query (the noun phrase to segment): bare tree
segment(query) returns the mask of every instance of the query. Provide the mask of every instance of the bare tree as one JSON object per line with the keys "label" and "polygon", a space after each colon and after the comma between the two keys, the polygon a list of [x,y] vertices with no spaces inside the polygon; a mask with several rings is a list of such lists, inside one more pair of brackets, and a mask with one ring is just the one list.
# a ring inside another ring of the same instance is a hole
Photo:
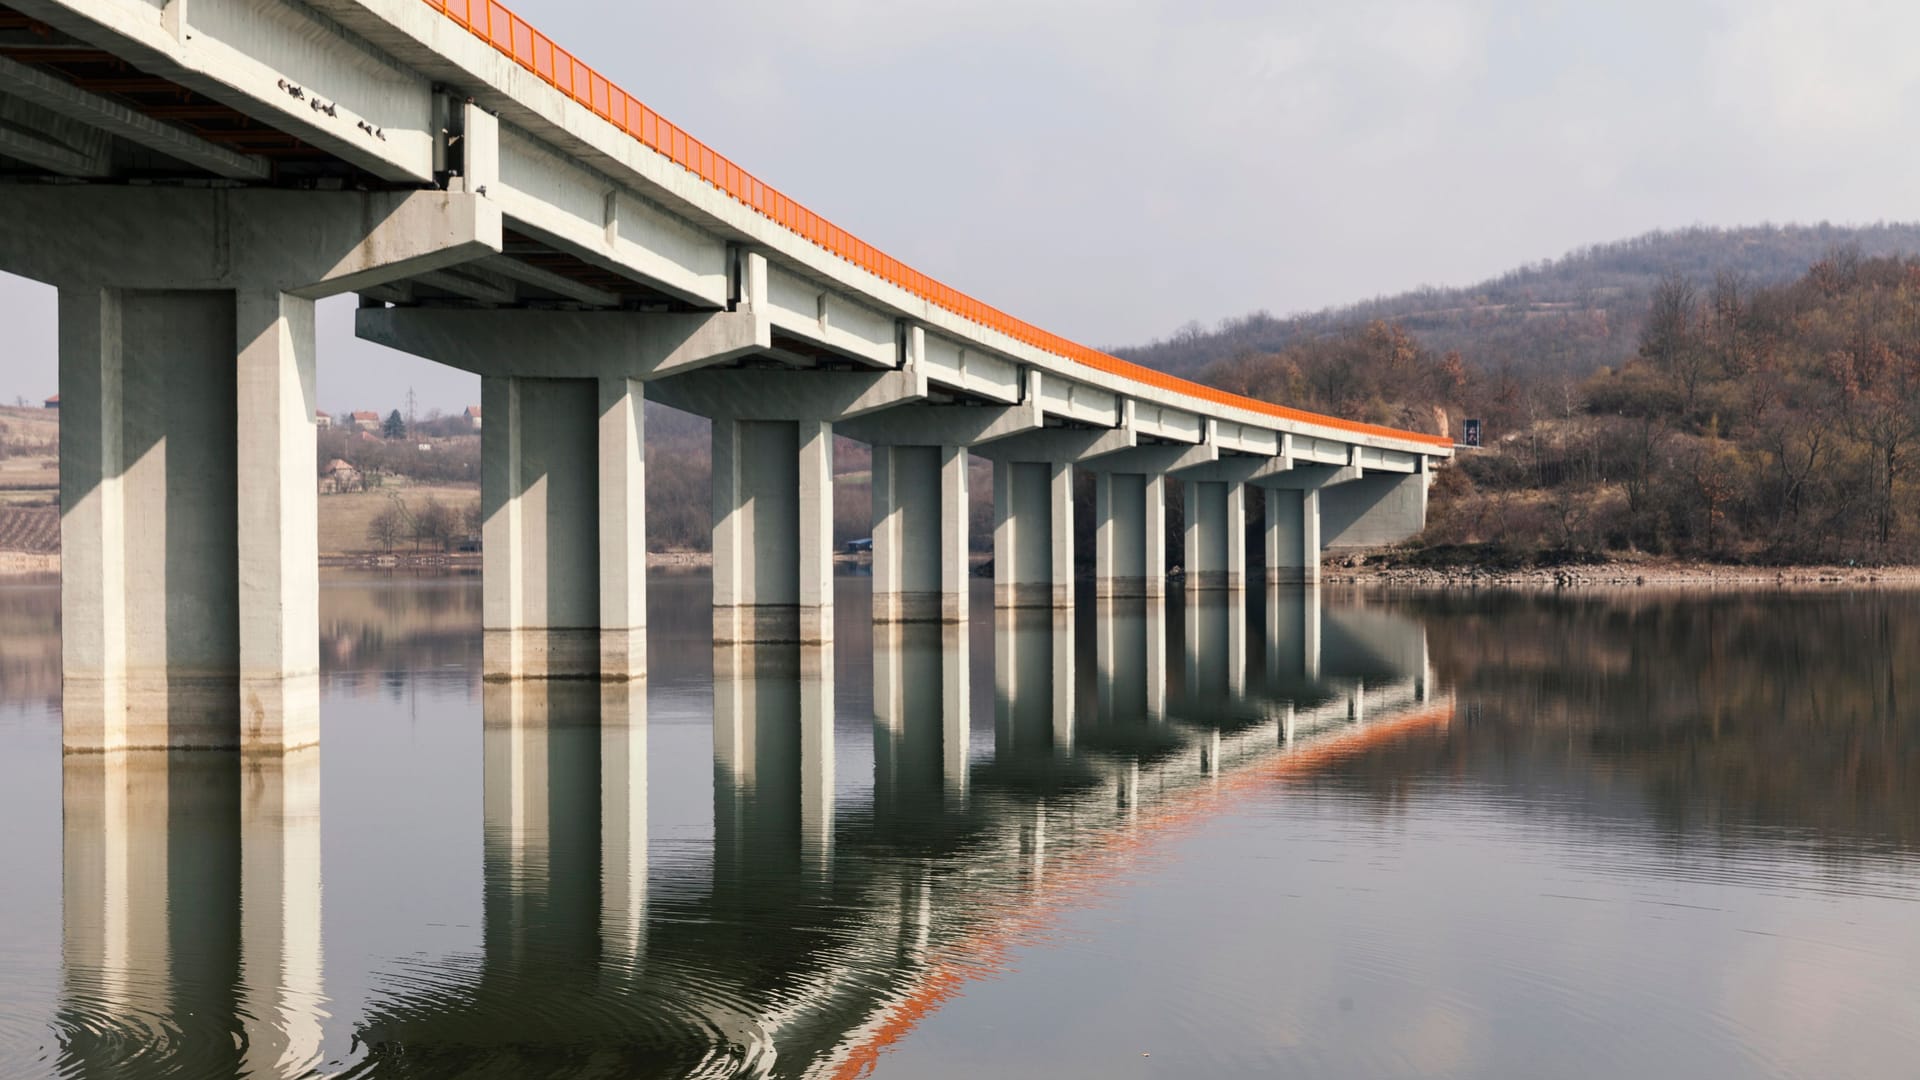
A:
{"label": "bare tree", "polygon": [[407,536],[409,530],[408,519],[404,504],[396,498],[369,522],[366,537],[368,541],[378,545],[387,552],[391,552],[396,545]]}

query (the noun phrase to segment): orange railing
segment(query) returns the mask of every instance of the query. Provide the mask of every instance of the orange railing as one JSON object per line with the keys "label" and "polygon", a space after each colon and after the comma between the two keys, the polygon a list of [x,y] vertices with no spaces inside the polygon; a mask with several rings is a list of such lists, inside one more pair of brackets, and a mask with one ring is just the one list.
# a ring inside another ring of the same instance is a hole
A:
{"label": "orange railing", "polygon": [[424,0],[428,4],[609,123],[769,219],[831,253],[939,307],[1026,344],[1093,369],[1164,390],[1281,419],[1354,432],[1450,447],[1451,439],[1322,415],[1241,396],[1125,361],[1064,339],[1002,312],[901,263],[795,202],[655,113],[500,4],[485,0]]}

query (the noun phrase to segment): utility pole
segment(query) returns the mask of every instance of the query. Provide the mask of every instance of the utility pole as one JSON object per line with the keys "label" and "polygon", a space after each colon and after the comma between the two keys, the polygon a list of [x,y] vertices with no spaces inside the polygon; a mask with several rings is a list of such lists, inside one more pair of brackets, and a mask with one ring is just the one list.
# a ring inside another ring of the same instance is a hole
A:
{"label": "utility pole", "polygon": [[406,416],[408,429],[407,434],[410,438],[414,435],[416,428],[416,399],[414,390],[410,385],[406,397]]}

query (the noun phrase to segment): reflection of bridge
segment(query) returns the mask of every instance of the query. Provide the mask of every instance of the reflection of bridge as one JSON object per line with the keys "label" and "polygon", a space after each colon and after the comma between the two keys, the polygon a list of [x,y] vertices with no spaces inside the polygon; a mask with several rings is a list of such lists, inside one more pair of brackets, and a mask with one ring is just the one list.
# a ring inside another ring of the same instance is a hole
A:
{"label": "reflection of bridge", "polygon": [[483,376],[486,661],[493,676],[633,678],[645,673],[643,402],[650,398],[712,418],[716,639],[819,642],[831,637],[832,436],[841,433],[874,446],[876,618],[960,621],[966,616],[967,453],[994,459],[996,601],[1062,607],[1072,591],[1074,471],[1095,475],[1097,572],[1109,593],[1158,595],[1164,586],[1167,479],[1186,483],[1186,571],[1196,587],[1244,581],[1248,488],[1263,494],[1268,578],[1313,579],[1321,547],[1401,539],[1423,523],[1430,466],[1447,441],[1235,396],[1109,358],[1005,315],[877,252],[695,141],[496,4],[399,0],[7,0],[0,8],[0,170],[12,179],[0,204],[0,267],[59,287],[65,725],[69,748],[238,746],[272,752],[317,742],[316,495],[314,481],[315,298],[357,292],[360,334]]}
{"label": "reflection of bridge", "polygon": [[[645,698],[640,683],[526,680],[488,684],[485,702],[483,954],[352,1021],[355,1040],[384,1072],[604,1075],[732,1073],[813,1074],[855,1069],[1058,910],[1125,871],[1129,854],[1213,813],[1222,799],[1338,761],[1377,740],[1446,721],[1451,707],[1434,695],[1420,626],[1363,610],[1321,611],[1317,591],[1272,589],[1250,621],[1245,603],[1201,601],[1170,628],[1164,600],[1104,602],[1083,635],[1070,612],[1004,612],[996,622],[991,744],[975,745],[967,634],[952,625],[889,625],[873,638],[874,776],[870,802],[835,801],[832,652],[829,646],[715,645],[712,850],[706,870],[681,860],[648,868]],[[68,1066],[83,1075],[112,1063],[291,1076],[322,1059],[318,759],[302,751],[236,773],[219,755],[72,755],[67,758],[66,1007],[57,1021]],[[1094,659],[1078,663],[1077,634]]]}

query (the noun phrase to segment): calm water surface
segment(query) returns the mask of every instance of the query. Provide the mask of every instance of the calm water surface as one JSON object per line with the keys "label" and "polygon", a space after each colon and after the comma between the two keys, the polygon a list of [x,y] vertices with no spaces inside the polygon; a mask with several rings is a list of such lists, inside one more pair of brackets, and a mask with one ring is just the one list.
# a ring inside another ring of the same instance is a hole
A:
{"label": "calm water surface", "polygon": [[0,1076],[748,1076],[1905,1077],[1920,1057],[1920,664],[1920,593],[1755,595],[1252,594],[1243,608],[1215,598],[994,618],[984,590],[967,629],[869,627],[864,579],[842,578],[834,649],[715,650],[704,576],[654,576],[648,684],[482,685],[477,579],[327,578],[323,591],[324,748],[275,763],[199,754],[61,757],[57,587],[0,587]]}

